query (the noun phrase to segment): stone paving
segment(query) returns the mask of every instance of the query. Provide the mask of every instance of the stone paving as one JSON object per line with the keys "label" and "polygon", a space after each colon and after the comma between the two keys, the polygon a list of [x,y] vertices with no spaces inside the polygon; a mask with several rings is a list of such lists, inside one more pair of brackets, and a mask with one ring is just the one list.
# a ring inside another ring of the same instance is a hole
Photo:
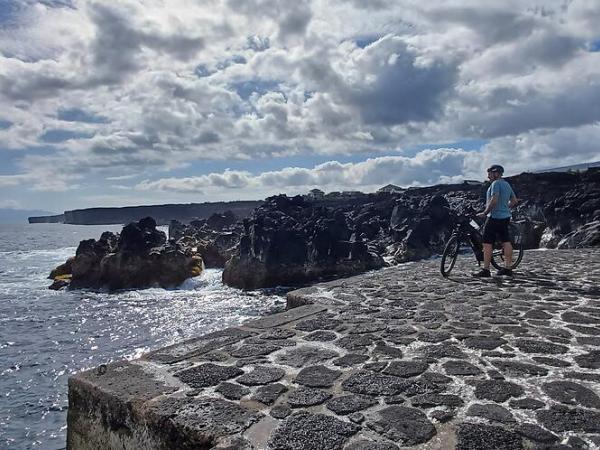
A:
{"label": "stone paving", "polygon": [[443,279],[439,273],[439,259],[407,264],[293,291],[287,297],[293,309],[155,351],[136,361],[117,363],[80,374],[70,379],[69,448],[182,448],[326,450],[388,450],[400,448],[441,449],[600,449],[600,251],[596,250],[528,251],[514,278],[473,279],[469,274],[478,268],[470,258],[462,255],[450,279]]}

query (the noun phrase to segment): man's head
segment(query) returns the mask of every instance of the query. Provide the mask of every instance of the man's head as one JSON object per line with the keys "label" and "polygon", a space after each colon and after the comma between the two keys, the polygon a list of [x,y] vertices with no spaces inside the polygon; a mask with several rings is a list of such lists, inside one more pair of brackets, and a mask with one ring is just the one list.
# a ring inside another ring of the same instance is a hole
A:
{"label": "man's head", "polygon": [[491,165],[487,170],[488,178],[491,180],[496,180],[502,177],[504,172],[504,168],[502,166],[498,165]]}

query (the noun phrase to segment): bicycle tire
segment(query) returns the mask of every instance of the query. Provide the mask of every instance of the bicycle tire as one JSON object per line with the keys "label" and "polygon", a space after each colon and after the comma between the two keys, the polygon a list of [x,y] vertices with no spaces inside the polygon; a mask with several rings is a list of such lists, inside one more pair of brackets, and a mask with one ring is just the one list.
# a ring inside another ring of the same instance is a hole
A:
{"label": "bicycle tire", "polygon": [[[518,227],[514,224],[509,225],[510,230],[511,242],[513,246],[513,262],[511,266],[511,270],[517,268],[521,262],[523,258],[524,254],[524,248],[522,236],[520,231]],[[499,270],[505,267],[504,262],[502,249],[494,250],[492,256],[492,260],[491,262],[494,267]]]}
{"label": "bicycle tire", "polygon": [[[440,270],[443,277],[448,277],[454,266],[456,262],[459,250],[459,241],[457,235],[452,235],[446,244],[441,259]],[[445,264],[448,263],[448,265]]]}

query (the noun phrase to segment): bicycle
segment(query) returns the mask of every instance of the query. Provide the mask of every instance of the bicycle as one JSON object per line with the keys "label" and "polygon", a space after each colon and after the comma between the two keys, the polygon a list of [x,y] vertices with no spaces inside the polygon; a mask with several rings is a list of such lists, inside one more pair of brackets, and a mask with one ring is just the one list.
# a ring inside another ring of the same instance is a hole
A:
{"label": "bicycle", "polygon": [[[455,265],[458,255],[463,247],[467,245],[472,249],[479,266],[483,260],[483,250],[481,228],[473,218],[467,217],[458,218],[455,228],[445,246],[442,256],[440,269],[442,276],[448,277]],[[519,226],[514,223],[509,223],[509,235],[513,248],[513,262],[510,268],[515,269],[521,262],[523,258],[524,252],[523,240]],[[500,242],[495,242],[493,249],[491,264],[498,270],[505,267],[502,245]]]}

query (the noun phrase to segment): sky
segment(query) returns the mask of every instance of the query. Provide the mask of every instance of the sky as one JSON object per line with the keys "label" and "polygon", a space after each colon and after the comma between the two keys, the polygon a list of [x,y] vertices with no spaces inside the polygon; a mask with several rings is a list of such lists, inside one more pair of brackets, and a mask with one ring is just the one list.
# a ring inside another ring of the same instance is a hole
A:
{"label": "sky", "polygon": [[493,163],[504,165],[507,175],[600,160],[600,8],[599,0],[506,0],[498,3],[475,0],[233,0],[0,0],[0,208],[62,210],[85,207],[259,199],[280,193],[292,195],[318,188],[325,191],[358,190],[369,193],[387,184],[418,186],[485,178],[485,168]]}

